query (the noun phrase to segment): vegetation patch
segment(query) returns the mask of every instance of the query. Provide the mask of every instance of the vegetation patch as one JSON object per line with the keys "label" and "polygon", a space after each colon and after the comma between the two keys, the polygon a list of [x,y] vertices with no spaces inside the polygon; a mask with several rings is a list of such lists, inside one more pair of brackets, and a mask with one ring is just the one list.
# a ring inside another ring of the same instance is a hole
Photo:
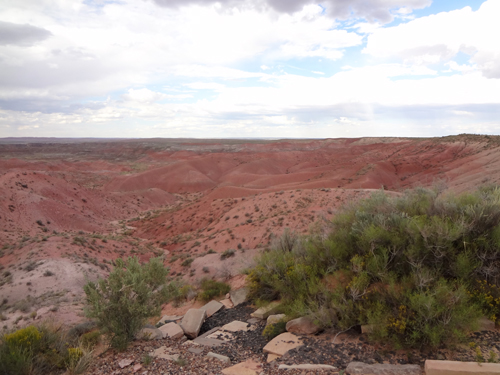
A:
{"label": "vegetation patch", "polygon": [[437,190],[415,189],[397,197],[391,197],[381,191],[364,200],[343,209],[333,220],[328,234],[313,234],[302,238],[286,230],[281,238],[274,240],[270,250],[262,255],[249,275],[251,294],[257,300],[281,299],[289,316],[309,316],[324,327],[335,326],[340,329],[365,324],[373,325],[372,340],[391,343],[397,347],[429,347],[450,346],[463,340],[470,331],[476,329],[478,320],[484,314],[495,320],[499,317],[500,295],[500,188],[486,187],[472,193],[442,196]]}

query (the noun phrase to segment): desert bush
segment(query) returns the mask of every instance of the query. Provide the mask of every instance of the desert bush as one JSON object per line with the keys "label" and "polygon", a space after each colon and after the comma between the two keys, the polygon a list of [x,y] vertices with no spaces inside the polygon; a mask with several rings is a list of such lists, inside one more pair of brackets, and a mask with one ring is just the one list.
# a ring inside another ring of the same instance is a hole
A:
{"label": "desert bush", "polygon": [[88,332],[82,335],[80,339],[81,345],[82,346],[91,350],[95,348],[99,343],[101,338],[101,332],[97,330],[95,331]]}
{"label": "desert bush", "polygon": [[262,333],[262,337],[263,336],[269,341],[271,340],[282,333],[286,332],[286,326],[287,322],[286,320],[282,320],[280,321],[272,324],[268,324],[265,328]]}
{"label": "desert bush", "polygon": [[90,318],[95,319],[101,331],[109,336],[111,346],[120,350],[124,350],[142,327],[148,318],[160,314],[161,304],[172,298],[172,288],[168,287],[166,279],[168,272],[160,258],[151,258],[149,262],[141,265],[137,258],[128,258],[128,260],[116,259],[116,266],[106,279],[87,283],[84,288],[87,300],[86,315]]}
{"label": "desert bush", "polygon": [[460,195],[441,196],[439,191],[420,188],[406,192],[402,196],[391,197],[382,191],[345,208],[334,217],[328,235],[314,234],[301,238],[287,231],[279,238],[274,240],[270,250],[262,254],[249,274],[251,296],[258,300],[281,299],[288,315],[310,315],[322,326],[335,325],[343,329],[360,324],[375,324],[377,328],[371,337],[403,347],[436,346],[460,341],[474,326],[481,313],[493,318],[499,317],[500,298],[500,189],[495,186]]}
{"label": "desert bush", "polygon": [[207,302],[218,296],[224,295],[229,292],[231,288],[228,284],[214,280],[210,280],[204,279],[206,280],[202,280],[201,285],[202,292],[199,293],[198,296],[201,300]]}
{"label": "desert bush", "polygon": [[221,253],[220,255],[220,259],[223,260],[224,260],[235,255],[235,250],[233,249],[228,249]]}

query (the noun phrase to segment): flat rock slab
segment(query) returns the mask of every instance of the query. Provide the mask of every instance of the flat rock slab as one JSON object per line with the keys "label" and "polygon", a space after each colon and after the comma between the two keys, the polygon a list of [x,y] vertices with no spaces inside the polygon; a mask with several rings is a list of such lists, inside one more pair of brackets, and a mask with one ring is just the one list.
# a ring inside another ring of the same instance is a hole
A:
{"label": "flat rock slab", "polygon": [[267,359],[267,363],[269,363],[275,360],[276,359],[281,357],[280,355],[272,354],[268,354]]}
{"label": "flat rock slab", "polygon": [[258,375],[262,370],[262,365],[249,358],[248,360],[222,370],[223,375]]}
{"label": "flat rock slab", "polygon": [[222,327],[222,330],[230,332],[247,331],[248,331],[248,328],[249,324],[244,322],[238,321],[234,321],[227,324]]}
{"label": "flat rock slab", "polygon": [[350,362],[345,371],[348,375],[421,375],[422,373],[420,366],[416,365],[409,365],[377,364],[368,364],[361,362]]}
{"label": "flat rock slab", "polygon": [[159,324],[163,324],[161,325],[171,322],[176,322],[182,319],[183,317],[183,315],[172,315],[174,316],[169,315],[165,315],[157,322],[157,326]]}
{"label": "flat rock slab", "polygon": [[202,309],[189,309],[184,316],[180,324],[184,332],[187,337],[193,339],[197,337],[203,323],[206,317],[206,311]]}
{"label": "flat rock slab", "polygon": [[153,351],[151,354],[152,357],[165,359],[175,361],[177,361],[180,355],[177,353],[172,353],[171,349],[165,346],[161,346]]}
{"label": "flat rock slab", "polygon": [[289,332],[301,335],[306,335],[319,333],[320,329],[310,318],[304,317],[294,319],[286,323],[286,330]]}
{"label": "flat rock slab", "polygon": [[221,340],[226,342],[231,341],[235,338],[234,337],[231,333],[223,331],[216,331],[207,336],[206,337],[206,338],[211,339]]}
{"label": "flat rock slab", "polygon": [[500,364],[494,363],[465,362],[438,360],[425,360],[425,374],[428,375],[493,375],[500,374]]}
{"label": "flat rock slab", "polygon": [[242,289],[235,290],[230,292],[230,297],[231,301],[235,307],[242,303],[244,303],[247,299],[248,294],[249,292],[248,288],[240,288]]}
{"label": "flat rock slab", "polygon": [[118,362],[119,367],[123,369],[124,368],[131,365],[134,361],[133,359],[123,359]]}
{"label": "flat rock slab", "polygon": [[170,322],[158,328],[163,334],[163,338],[169,337],[175,340],[182,338],[184,336],[184,332],[182,328],[177,324],[173,322]]}
{"label": "flat rock slab", "polygon": [[269,315],[275,314],[279,311],[280,303],[275,301],[276,302],[271,302],[268,306],[262,307],[257,310],[253,313],[252,312],[251,317],[257,318],[262,320],[267,319]]}
{"label": "flat rock slab", "polygon": [[290,365],[282,364],[277,368],[280,370],[284,369],[287,370],[292,370],[296,369],[303,370],[321,370],[338,371],[338,368],[335,367],[330,365],[318,364],[306,364]]}
{"label": "flat rock slab", "polygon": [[215,339],[204,337],[199,337],[195,339],[192,342],[196,344],[205,346],[210,347],[216,347],[225,343],[225,341],[217,339]]}
{"label": "flat rock slab", "polygon": [[230,299],[227,298],[222,300],[219,302],[225,306],[225,308],[233,308],[234,306],[231,300],[231,299]]}
{"label": "flat rock slab", "polygon": [[269,342],[263,349],[264,353],[268,353],[283,356],[287,352],[292,349],[302,346],[303,342],[298,337],[291,333],[286,332],[279,335]]}
{"label": "flat rock slab", "polygon": [[209,352],[208,354],[207,352],[207,357],[215,358],[221,361],[222,362],[229,363],[231,362],[229,357],[218,354],[217,353]]}
{"label": "flat rock slab", "polygon": [[136,339],[143,340],[149,340],[162,339],[163,337],[163,332],[156,328],[143,328],[137,333],[136,338]]}
{"label": "flat rock slab", "polygon": [[211,301],[200,308],[206,311],[206,316],[207,318],[211,316],[222,308],[224,307],[224,305],[217,301],[213,300]]}

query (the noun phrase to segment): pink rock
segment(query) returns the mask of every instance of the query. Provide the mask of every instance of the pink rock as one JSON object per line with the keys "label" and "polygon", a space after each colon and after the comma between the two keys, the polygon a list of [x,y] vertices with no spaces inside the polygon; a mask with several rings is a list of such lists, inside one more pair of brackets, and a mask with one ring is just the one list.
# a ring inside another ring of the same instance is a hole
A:
{"label": "pink rock", "polygon": [[281,334],[276,337],[267,344],[263,349],[264,353],[274,354],[282,356],[283,355],[290,350],[299,347],[303,345],[302,341],[296,336],[291,333],[287,332],[282,334]]}
{"label": "pink rock", "polygon": [[123,359],[118,362],[119,367],[122,368],[126,367],[132,364],[135,361],[132,359]]}
{"label": "pink rock", "polygon": [[142,368],[142,365],[140,364],[135,364],[133,368],[134,373],[138,371]]}
{"label": "pink rock", "polygon": [[290,321],[286,324],[286,330],[293,333],[298,334],[314,334],[319,332],[320,328],[310,319],[306,317],[302,317],[300,318],[294,319]]}

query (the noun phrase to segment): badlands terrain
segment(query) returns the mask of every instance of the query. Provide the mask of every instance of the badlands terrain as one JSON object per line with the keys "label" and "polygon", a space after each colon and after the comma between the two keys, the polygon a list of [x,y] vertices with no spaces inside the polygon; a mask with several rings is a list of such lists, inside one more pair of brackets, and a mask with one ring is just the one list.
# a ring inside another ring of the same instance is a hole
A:
{"label": "badlands terrain", "polygon": [[0,139],[0,314],[4,329],[27,323],[36,318],[53,317],[70,325],[83,320],[83,286],[85,282],[107,274],[115,258],[135,255],[145,261],[154,256],[163,256],[172,276],[194,285],[206,276],[228,281],[235,289],[244,283],[243,271],[252,266],[254,256],[267,247],[274,236],[279,236],[286,228],[301,233],[320,231],[340,207],[380,189],[397,193],[409,188],[421,186],[461,192],[481,185],[500,183],[500,137],[460,135],[430,139],[378,138],[306,140],[275,140],[111,139]]}

